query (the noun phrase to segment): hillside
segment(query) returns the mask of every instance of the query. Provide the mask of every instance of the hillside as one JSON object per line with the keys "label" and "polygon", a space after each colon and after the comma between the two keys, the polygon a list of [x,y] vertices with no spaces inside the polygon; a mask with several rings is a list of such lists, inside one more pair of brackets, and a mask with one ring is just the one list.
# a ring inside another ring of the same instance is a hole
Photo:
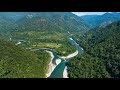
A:
{"label": "hillside", "polygon": [[68,72],[70,77],[73,78],[99,78],[120,77],[120,43],[120,21],[119,21],[111,24],[104,28],[97,27],[89,31],[85,34],[82,36],[77,35],[74,37],[80,45],[84,48],[85,52],[84,54],[72,60],[68,63]]}
{"label": "hillside", "polygon": [[13,30],[16,26],[16,24],[15,24],[11,21],[1,16],[0,17],[0,33],[7,33]]}
{"label": "hillside", "polygon": [[24,49],[24,48],[17,46],[16,46],[12,43],[8,41],[6,41],[2,39],[0,39],[0,78],[43,78],[47,77],[45,75],[47,71],[48,65],[48,64],[50,61],[50,55],[44,51],[40,51],[32,52]]}
{"label": "hillside", "polygon": [[19,20],[28,14],[28,12],[0,12],[0,16],[4,17],[5,18],[14,22],[18,21]]}
{"label": "hillside", "polygon": [[[25,17],[17,22],[19,23],[23,23],[21,24],[27,23],[28,25],[29,26],[28,22],[29,24],[30,22],[31,28],[34,24],[35,26],[33,27],[40,28],[39,30],[43,30],[43,29],[45,30],[46,28],[53,29],[51,28],[53,25],[54,27],[55,28],[55,27],[59,28],[59,30],[55,30],[58,32],[62,30],[64,31],[62,32],[69,32],[67,31],[74,33],[79,32],[77,31],[82,32],[84,32],[88,30],[89,28],[84,22],[84,20],[83,20],[79,17],[69,12],[31,12],[27,14],[26,17]],[[55,32],[53,31],[56,29],[52,30],[51,31]],[[33,25],[31,25],[32,23]],[[52,26],[50,27],[48,26]]]}
{"label": "hillside", "polygon": [[12,32],[17,31],[27,31],[25,30],[32,31],[44,31],[59,32],[67,33],[68,31],[74,33],[80,32],[83,33],[90,29],[89,28],[85,23],[83,19],[82,19],[76,15],[70,12],[0,12],[0,25],[1,25],[0,29],[4,29],[5,30],[0,30],[0,32],[3,31],[8,31],[6,32],[14,31]]}
{"label": "hillside", "polygon": [[104,27],[112,23],[113,22],[120,20],[120,13],[114,12],[112,13],[106,13],[102,15],[89,15],[81,16],[81,17],[86,23],[88,25],[92,28],[99,26],[100,27]]}

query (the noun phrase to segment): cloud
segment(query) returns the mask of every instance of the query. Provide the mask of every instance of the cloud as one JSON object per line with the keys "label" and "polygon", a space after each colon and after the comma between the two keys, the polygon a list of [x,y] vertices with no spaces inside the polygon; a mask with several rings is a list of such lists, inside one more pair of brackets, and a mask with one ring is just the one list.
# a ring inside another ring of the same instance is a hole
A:
{"label": "cloud", "polygon": [[107,12],[72,12],[72,13],[77,15],[77,16],[90,15],[101,15]]}

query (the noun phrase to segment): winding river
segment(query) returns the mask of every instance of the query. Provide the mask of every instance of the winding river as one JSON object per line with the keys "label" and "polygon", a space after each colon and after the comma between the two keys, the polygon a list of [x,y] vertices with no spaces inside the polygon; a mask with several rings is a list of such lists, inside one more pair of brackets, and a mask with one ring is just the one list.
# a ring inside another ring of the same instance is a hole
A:
{"label": "winding river", "polygon": [[[56,67],[48,78],[63,78],[63,72],[66,66],[66,63],[72,59],[74,57],[72,57],[67,59],[63,58],[59,58],[61,59],[61,61]],[[78,54],[75,56],[77,56],[83,53],[84,52],[83,48],[79,46],[80,45],[76,43],[73,39],[71,35],[69,36],[68,37],[68,41],[72,43],[71,44],[75,45],[76,47],[77,52],[78,50]],[[51,61],[55,62],[55,61],[58,57],[56,53],[55,55],[53,54],[54,55],[54,59]]]}
{"label": "winding river", "polygon": [[[31,49],[31,51],[41,50],[41,49],[45,50],[50,51],[53,53],[54,58],[52,60],[52,64],[56,65],[56,61],[59,57],[61,61],[55,68],[52,72],[50,76],[47,78],[63,78],[63,72],[66,66],[66,63],[76,56],[77,56],[83,53],[84,51],[82,47],[73,40],[72,35],[70,35],[66,38],[68,38],[68,40],[71,44],[75,45],[76,49],[77,53],[78,51],[77,55],[70,57],[71,58],[60,57],[57,52],[51,49],[47,48],[28,48],[26,49]],[[23,43],[19,41],[16,45]]]}

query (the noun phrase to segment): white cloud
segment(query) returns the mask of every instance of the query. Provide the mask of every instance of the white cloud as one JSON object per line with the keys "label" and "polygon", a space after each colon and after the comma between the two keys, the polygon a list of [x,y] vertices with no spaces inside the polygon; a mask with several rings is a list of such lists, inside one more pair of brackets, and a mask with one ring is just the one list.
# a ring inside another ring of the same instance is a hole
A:
{"label": "white cloud", "polygon": [[90,15],[101,15],[107,12],[72,12],[72,13],[77,15],[77,16]]}

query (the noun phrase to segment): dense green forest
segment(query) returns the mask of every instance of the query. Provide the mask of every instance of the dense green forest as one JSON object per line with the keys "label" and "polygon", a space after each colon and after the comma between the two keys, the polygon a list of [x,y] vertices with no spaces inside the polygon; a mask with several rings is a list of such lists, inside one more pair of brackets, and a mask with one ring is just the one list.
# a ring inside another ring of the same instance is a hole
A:
{"label": "dense green forest", "polygon": [[74,37],[79,44],[84,48],[85,52],[84,54],[72,60],[67,64],[68,68],[68,73],[71,78],[94,78],[115,77],[120,77],[120,20],[119,22],[115,22],[109,25],[104,28],[102,28],[98,27],[91,30],[86,33],[82,36],[78,35],[74,36]]}
{"label": "dense green forest", "polygon": [[80,17],[85,21],[86,24],[92,28],[97,27],[104,27],[112,23],[113,22],[120,20],[120,13],[118,12],[113,12],[109,13],[106,13],[102,15],[85,15]]}
{"label": "dense green forest", "polygon": [[113,12],[109,13],[106,13],[102,15],[85,15],[80,17],[85,21],[86,24],[92,28],[97,27],[104,27],[112,23],[113,22],[120,20],[120,13],[118,12]]}
{"label": "dense green forest", "polygon": [[16,27],[16,24],[9,20],[1,16],[0,17],[0,32],[1,34],[10,32],[11,31]]}
{"label": "dense green forest", "polygon": [[0,77],[3,78],[44,78],[47,76],[45,75],[48,69],[48,64],[50,61],[50,57],[49,53],[48,53],[44,51],[36,51],[32,52],[22,48],[19,46],[17,46],[10,42],[6,41],[2,39],[0,39]]}

